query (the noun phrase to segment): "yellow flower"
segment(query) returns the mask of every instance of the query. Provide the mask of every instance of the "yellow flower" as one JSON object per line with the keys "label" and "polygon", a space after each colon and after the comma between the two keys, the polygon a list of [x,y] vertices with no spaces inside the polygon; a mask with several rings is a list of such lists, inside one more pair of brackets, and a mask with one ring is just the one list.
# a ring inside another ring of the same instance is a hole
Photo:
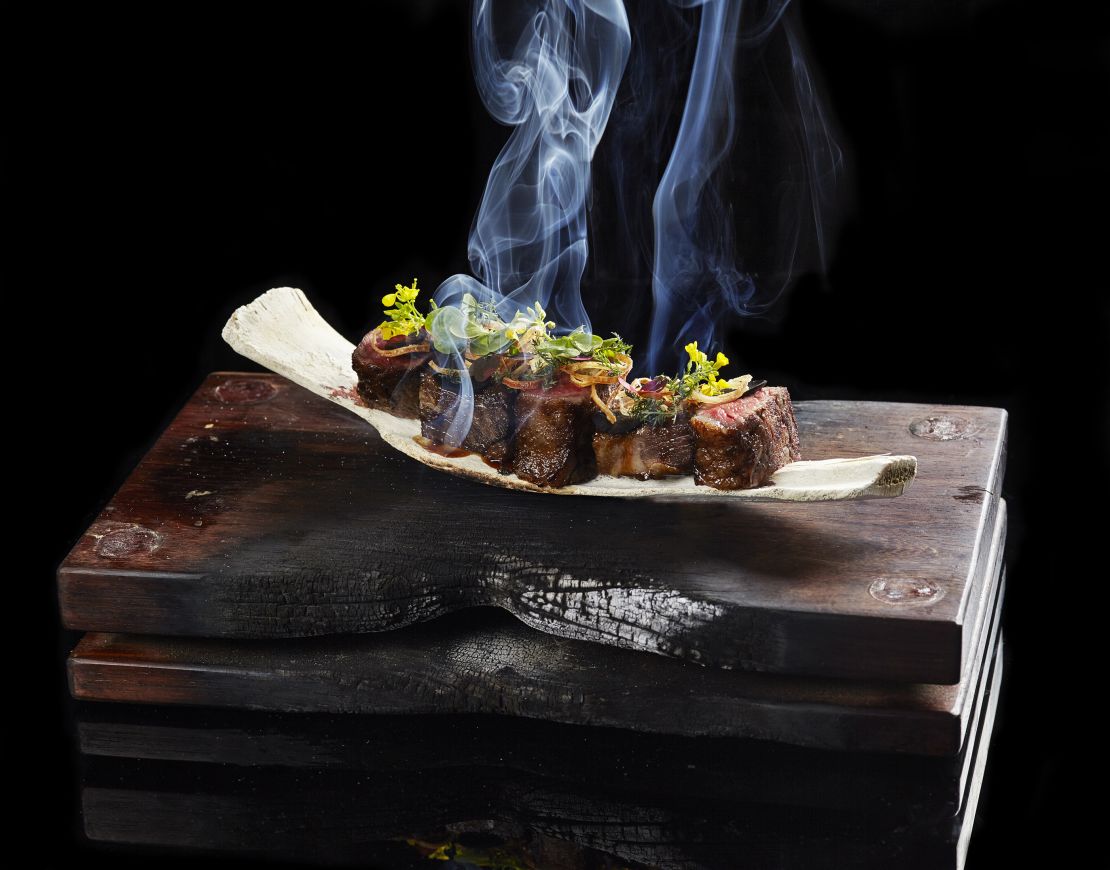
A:
{"label": "yellow flower", "polygon": [[684,349],[690,357],[690,360],[696,362],[698,353],[696,340],[686,345]]}
{"label": "yellow flower", "polygon": [[715,364],[718,369],[719,369],[729,364],[729,360],[722,352],[718,352],[716,357]]}
{"label": "yellow flower", "polygon": [[396,302],[397,294],[392,293],[386,295],[382,297],[382,305],[387,308],[392,307]]}
{"label": "yellow flower", "polygon": [[507,338],[511,340],[516,340],[518,337],[518,333],[516,329],[508,328],[504,333]]}
{"label": "yellow flower", "polygon": [[402,302],[411,302],[418,296],[419,292],[417,285],[417,279],[414,278],[410,287],[399,283],[395,284],[395,294],[390,295],[398,298]]}

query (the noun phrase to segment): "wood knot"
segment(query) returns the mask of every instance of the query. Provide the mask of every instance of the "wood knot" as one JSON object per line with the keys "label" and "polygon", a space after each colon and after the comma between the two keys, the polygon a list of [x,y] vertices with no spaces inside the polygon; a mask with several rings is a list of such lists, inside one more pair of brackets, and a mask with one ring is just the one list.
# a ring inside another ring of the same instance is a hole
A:
{"label": "wood knot", "polygon": [[276,395],[277,387],[268,381],[259,379],[239,379],[227,381],[216,387],[214,391],[217,398],[222,402],[230,404],[253,404],[268,401]]}
{"label": "wood knot", "polygon": [[959,486],[959,493],[953,496],[954,500],[973,503],[981,503],[984,499],[987,491],[983,487],[972,485]]}
{"label": "wood knot", "polygon": [[916,420],[910,424],[909,431],[917,437],[937,441],[949,441],[973,438],[975,434],[972,423],[962,417],[943,416],[932,416]]}
{"label": "wood knot", "polygon": [[157,532],[137,524],[107,524],[89,532],[96,540],[95,553],[102,558],[115,559],[125,558],[140,554],[150,554],[159,548],[164,540]]}
{"label": "wood knot", "polygon": [[932,580],[913,578],[878,578],[871,583],[869,590],[872,597],[881,602],[892,605],[917,605],[934,603],[944,596],[944,588]]}

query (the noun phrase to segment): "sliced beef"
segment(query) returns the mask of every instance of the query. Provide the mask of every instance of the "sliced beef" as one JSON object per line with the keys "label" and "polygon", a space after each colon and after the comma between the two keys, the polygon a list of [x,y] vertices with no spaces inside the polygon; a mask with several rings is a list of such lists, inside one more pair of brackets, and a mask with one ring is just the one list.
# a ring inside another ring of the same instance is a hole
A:
{"label": "sliced beef", "polygon": [[629,432],[595,432],[592,440],[599,475],[629,476],[644,480],[676,475],[688,474],[692,471],[694,456],[694,436],[688,418],[680,417],[673,421],[654,425],[645,424]]}
{"label": "sliced beef", "polygon": [[511,449],[511,470],[520,477],[539,486],[560,487],[589,480],[596,476],[596,465],[592,443],[594,406],[588,388],[579,388],[567,383],[560,383],[551,388],[520,391],[516,401],[517,428]]}
{"label": "sliced beef", "polygon": [[502,440],[493,442],[487,446],[483,452],[483,459],[489,466],[499,471],[503,474],[507,474],[511,472],[511,462],[506,461],[509,456],[509,451],[512,443],[508,440]]}
{"label": "sliced beef", "polygon": [[430,355],[426,353],[415,353],[396,356],[383,356],[375,347],[403,346],[414,341],[411,337],[399,337],[383,343],[375,329],[366,335],[352,353],[352,366],[358,377],[357,392],[369,407],[388,411],[400,417],[415,418],[419,417],[419,398],[420,374]]}
{"label": "sliced beef", "polygon": [[800,458],[797,428],[788,391],[782,387],[764,387],[743,398],[722,404],[703,407],[690,419],[695,438],[694,475],[696,483],[720,489],[742,489],[765,485],[777,469]]}
{"label": "sliced beef", "polygon": [[[473,417],[471,426],[461,446],[466,449],[484,453],[494,444],[502,443],[510,436],[512,427],[514,392],[491,381],[484,384],[473,384]],[[443,443],[459,398],[459,379],[440,375],[432,371],[425,371],[421,377],[419,392],[419,413],[422,435],[436,445]]]}

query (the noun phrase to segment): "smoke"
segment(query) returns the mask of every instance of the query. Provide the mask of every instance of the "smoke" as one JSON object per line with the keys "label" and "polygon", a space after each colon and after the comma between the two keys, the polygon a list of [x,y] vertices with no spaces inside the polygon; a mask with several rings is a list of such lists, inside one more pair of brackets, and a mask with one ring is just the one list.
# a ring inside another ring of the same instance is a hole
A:
{"label": "smoke", "polygon": [[633,53],[602,153],[606,169],[592,230],[601,260],[593,265],[603,284],[618,283],[626,296],[652,290],[647,342],[635,342],[642,374],[675,370],[686,342],[696,339],[702,348],[715,350],[728,317],[766,314],[799,273],[823,270],[835,216],[832,204],[844,161],[818,97],[790,0],[641,0],[632,7]]}
{"label": "smoke", "polygon": [[[759,7],[741,0],[640,0],[635,5],[636,55],[626,84],[620,88],[633,40],[622,0],[473,0],[472,58],[478,91],[492,118],[514,129],[493,165],[469,238],[468,253],[472,275],[454,275],[438,287],[434,299],[439,306],[458,305],[467,294],[495,307],[504,320],[538,301],[562,330],[591,326],[580,292],[588,251],[586,214],[591,191],[591,163],[612,114],[615,128],[606,145],[612,220],[606,222],[613,249],[602,254],[632,277],[643,275],[643,295],[627,304],[643,304],[650,275],[652,301],[648,343],[638,345],[640,362],[650,374],[676,367],[681,348],[691,339],[707,350],[716,350],[716,326],[727,314],[752,315],[766,311],[800,269],[823,266],[832,187],[843,162],[819,103],[788,0],[769,0]],[[459,399],[444,413],[448,443],[460,444],[471,426],[473,391],[459,345],[456,351],[439,355],[438,365],[460,372]],[[696,26],[698,38],[691,57],[689,36]],[[440,330],[449,330],[452,318],[440,318]],[[682,105],[677,130],[671,120]]]}
{"label": "smoke", "polygon": [[[454,275],[438,287],[434,298],[439,305],[458,304],[468,292],[481,302],[492,303],[504,319],[538,301],[562,328],[591,327],[581,296],[580,282],[587,259],[586,203],[590,184],[590,162],[605,129],[630,49],[629,26],[622,0],[536,0],[529,2],[474,0],[472,55],[475,79],[483,103],[495,120],[515,128],[495,161],[469,237],[468,253],[473,275]],[[471,427],[474,386],[463,374],[458,401],[444,413],[448,443],[459,444]],[[457,351],[443,362],[449,367],[465,373],[462,357]]]}
{"label": "smoke", "polygon": [[473,9],[473,65],[478,91],[486,108],[497,121],[515,128],[494,163],[470,235],[468,251],[473,276],[457,275],[442,283],[435,296],[439,304],[455,302],[467,291],[483,301],[493,301],[506,319],[537,300],[562,327],[590,326],[579,284],[587,258],[586,203],[590,185],[590,163],[604,132],[629,53],[630,31],[622,0],[535,0],[531,2],[476,0]]}

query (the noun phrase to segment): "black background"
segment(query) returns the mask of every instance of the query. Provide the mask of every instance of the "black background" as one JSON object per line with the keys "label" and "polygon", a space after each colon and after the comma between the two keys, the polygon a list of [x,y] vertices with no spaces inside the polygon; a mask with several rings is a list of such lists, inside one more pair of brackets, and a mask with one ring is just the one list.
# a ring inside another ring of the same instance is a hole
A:
{"label": "black background", "polygon": [[[36,782],[35,815],[57,826],[54,861],[92,849],[80,844],[62,662],[73,638],[62,633],[48,650],[41,641],[58,631],[52,569],[207,371],[251,367],[220,343],[219,328],[232,309],[272,286],[298,285],[339,329],[354,339],[373,321],[382,291],[417,274],[428,287],[466,267],[465,238],[491,163],[507,133],[486,117],[470,81],[465,1],[378,2],[358,7],[259,13],[252,21],[197,7],[117,20],[107,12],[14,30],[44,50],[27,52],[9,80],[22,123],[11,126],[4,183],[13,202],[5,296],[26,310],[8,329],[42,335],[50,371],[30,368],[40,406],[8,427],[24,446],[47,448],[26,466],[48,483],[39,515],[48,541],[32,571],[9,576],[31,587],[38,639],[24,650],[36,664],[33,724],[50,764]],[[1052,13],[1041,3],[866,3],[862,0],[808,0],[800,6],[824,87],[855,168],[855,203],[825,281],[804,278],[774,321],[740,326],[731,338],[750,369],[789,385],[796,398],[851,397],[996,405],[1011,410],[1010,458],[1004,493],[1011,505],[1010,578],[1005,617],[1010,667],[970,866],[993,857],[1048,855],[1077,844],[1071,778],[1093,762],[1079,738],[1090,693],[1103,691],[1083,673],[1104,596],[1105,564],[1097,559],[1106,506],[1071,496],[1105,474],[1108,428],[1107,155],[1107,30],[1094,2],[1086,15]],[[146,860],[127,853],[115,866],[145,866]]]}

